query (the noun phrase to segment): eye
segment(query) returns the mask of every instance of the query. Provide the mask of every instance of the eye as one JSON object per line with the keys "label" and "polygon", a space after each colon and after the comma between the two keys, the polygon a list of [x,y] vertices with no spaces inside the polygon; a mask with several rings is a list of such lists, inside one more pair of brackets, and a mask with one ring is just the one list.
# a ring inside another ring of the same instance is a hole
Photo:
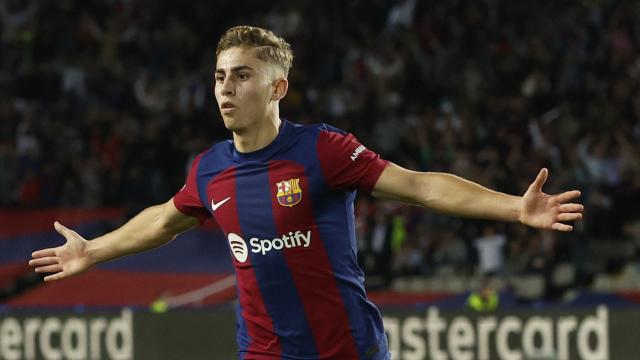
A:
{"label": "eye", "polygon": [[215,78],[216,82],[222,83],[223,81],[224,83],[224,78],[225,80],[224,76],[220,75],[216,75]]}
{"label": "eye", "polygon": [[248,79],[249,77],[250,76],[246,73],[238,73],[237,77],[238,77],[239,80],[243,81]]}

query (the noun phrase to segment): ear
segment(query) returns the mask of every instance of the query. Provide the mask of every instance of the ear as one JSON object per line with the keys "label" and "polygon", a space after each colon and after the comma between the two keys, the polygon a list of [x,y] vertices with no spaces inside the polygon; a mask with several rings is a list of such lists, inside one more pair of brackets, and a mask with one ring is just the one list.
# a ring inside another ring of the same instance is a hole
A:
{"label": "ear", "polygon": [[274,101],[278,101],[282,99],[286,95],[288,88],[288,80],[284,78],[279,78],[275,80],[274,81],[274,86],[272,95],[271,99]]}

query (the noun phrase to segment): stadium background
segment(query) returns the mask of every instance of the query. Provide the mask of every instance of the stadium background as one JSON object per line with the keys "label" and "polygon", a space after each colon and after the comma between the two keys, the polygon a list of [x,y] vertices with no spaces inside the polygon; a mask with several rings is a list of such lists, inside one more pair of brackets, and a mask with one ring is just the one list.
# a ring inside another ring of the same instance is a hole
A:
{"label": "stadium background", "polygon": [[[267,27],[291,42],[295,56],[288,95],[280,106],[283,117],[299,123],[325,122],[352,132],[366,145],[384,157],[414,170],[451,172],[507,193],[522,194],[541,166],[551,169],[546,192],[578,188],[586,207],[585,218],[571,234],[533,231],[517,225],[455,219],[412,208],[359,196],[356,207],[361,262],[372,299],[384,309],[423,312],[428,305],[457,314],[468,314],[467,299],[474,290],[495,291],[500,300],[497,311],[595,311],[597,305],[607,305],[611,319],[634,313],[640,300],[640,75],[640,4],[636,1],[425,1],[403,0],[294,2],[232,1],[50,1],[6,0],[0,3],[0,317],[74,313],[84,317],[103,310],[118,316],[124,306],[149,319],[149,308],[160,316],[230,316],[234,293],[227,245],[212,223],[188,233],[161,249],[119,260],[72,279],[46,285],[25,265],[33,250],[59,244],[63,240],[51,228],[55,219],[89,237],[109,231],[148,205],[167,201],[182,185],[191,158],[214,142],[228,138],[211,92],[216,40],[230,25],[249,24]],[[203,339],[234,331],[231,323],[209,327],[190,325]],[[408,345],[407,359],[417,347]]]}

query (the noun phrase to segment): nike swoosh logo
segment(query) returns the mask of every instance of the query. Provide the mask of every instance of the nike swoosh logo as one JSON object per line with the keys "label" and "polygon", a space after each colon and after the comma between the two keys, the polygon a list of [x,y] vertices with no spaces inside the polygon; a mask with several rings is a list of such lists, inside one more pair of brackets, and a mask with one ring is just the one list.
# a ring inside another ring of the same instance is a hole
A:
{"label": "nike swoosh logo", "polygon": [[211,206],[213,211],[217,210],[218,208],[230,199],[230,197],[228,197],[217,203],[216,204],[212,198],[211,202]]}

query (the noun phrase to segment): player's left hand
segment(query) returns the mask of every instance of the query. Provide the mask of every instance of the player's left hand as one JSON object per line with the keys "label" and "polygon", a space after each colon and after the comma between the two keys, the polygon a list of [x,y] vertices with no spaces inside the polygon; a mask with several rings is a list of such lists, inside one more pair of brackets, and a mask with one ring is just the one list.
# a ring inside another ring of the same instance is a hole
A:
{"label": "player's left hand", "polygon": [[570,201],[580,196],[580,191],[574,190],[555,195],[550,195],[542,192],[542,188],[548,176],[548,170],[543,168],[525,193],[523,199],[519,217],[520,222],[529,226],[541,229],[549,229],[568,232],[573,230],[573,226],[564,223],[579,220],[582,218],[583,205],[575,203],[571,203]]}

